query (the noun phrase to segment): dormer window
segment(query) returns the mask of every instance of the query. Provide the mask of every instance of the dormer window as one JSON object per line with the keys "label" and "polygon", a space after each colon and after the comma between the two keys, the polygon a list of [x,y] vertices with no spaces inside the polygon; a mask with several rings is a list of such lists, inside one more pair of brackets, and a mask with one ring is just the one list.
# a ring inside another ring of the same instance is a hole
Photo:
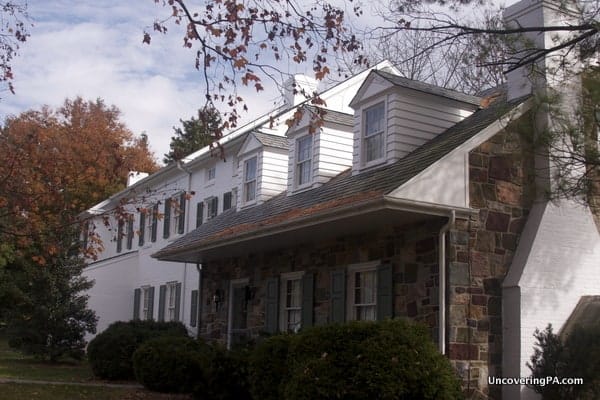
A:
{"label": "dormer window", "polygon": [[296,141],[296,183],[297,187],[300,187],[310,183],[312,176],[312,135],[308,135],[300,138]]}
{"label": "dormer window", "polygon": [[244,196],[244,202],[247,203],[254,201],[256,198],[256,188],[257,166],[257,157],[252,157],[244,162],[244,180],[243,184]]}
{"label": "dormer window", "polygon": [[384,151],[385,141],[384,137],[385,123],[385,107],[383,102],[381,102],[364,110],[364,124],[363,151],[364,163],[368,164],[378,160],[384,157]]}

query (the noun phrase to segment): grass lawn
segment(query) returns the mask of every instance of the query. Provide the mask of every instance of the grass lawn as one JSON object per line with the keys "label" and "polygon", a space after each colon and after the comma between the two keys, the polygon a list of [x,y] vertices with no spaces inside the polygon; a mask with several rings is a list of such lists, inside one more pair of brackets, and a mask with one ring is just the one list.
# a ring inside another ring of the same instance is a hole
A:
{"label": "grass lawn", "polygon": [[[0,383],[0,399],[5,400],[130,400],[189,400],[191,396],[161,394],[148,391],[144,389],[132,388],[88,386],[62,384],[58,385],[47,384],[7,383]],[[9,348],[6,338],[0,337],[0,378],[79,383],[103,383],[95,379],[87,362],[65,361],[57,363],[42,362],[29,356],[25,356]]]}
{"label": "grass lawn", "polygon": [[0,384],[0,392],[2,400],[111,400],[189,400],[189,396],[163,394],[151,392],[143,389],[92,387],[87,386],[57,385],[21,384],[8,383]]}
{"label": "grass lawn", "polygon": [[88,382],[94,379],[93,373],[87,362],[64,361],[52,364],[50,363],[36,360],[32,357],[23,355],[9,348],[6,338],[0,338],[0,378],[12,378],[36,380],[58,381],[63,382]]}

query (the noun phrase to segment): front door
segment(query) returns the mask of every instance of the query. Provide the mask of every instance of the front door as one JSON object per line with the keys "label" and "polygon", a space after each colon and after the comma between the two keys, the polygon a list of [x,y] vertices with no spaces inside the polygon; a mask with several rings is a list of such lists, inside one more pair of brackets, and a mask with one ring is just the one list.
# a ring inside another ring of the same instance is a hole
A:
{"label": "front door", "polygon": [[229,339],[228,344],[230,348],[233,345],[245,343],[248,339],[247,324],[247,281],[241,282],[231,282],[230,309]]}

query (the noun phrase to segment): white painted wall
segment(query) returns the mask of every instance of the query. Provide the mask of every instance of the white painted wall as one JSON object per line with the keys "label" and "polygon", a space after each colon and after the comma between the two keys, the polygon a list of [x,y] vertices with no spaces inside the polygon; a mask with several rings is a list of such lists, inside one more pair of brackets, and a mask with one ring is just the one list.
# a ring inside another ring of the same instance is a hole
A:
{"label": "white painted wall", "polygon": [[[503,364],[504,377],[530,376],[530,371],[526,365],[532,355],[535,341],[533,334],[536,328],[542,330],[551,322],[556,333],[561,328],[573,311],[581,296],[590,295],[600,295],[600,237],[589,208],[571,201],[564,200],[559,203],[536,204],[531,212],[517,250],[513,263],[503,284],[504,351]],[[538,399],[534,392],[524,387],[510,386],[503,388],[503,399]]]}

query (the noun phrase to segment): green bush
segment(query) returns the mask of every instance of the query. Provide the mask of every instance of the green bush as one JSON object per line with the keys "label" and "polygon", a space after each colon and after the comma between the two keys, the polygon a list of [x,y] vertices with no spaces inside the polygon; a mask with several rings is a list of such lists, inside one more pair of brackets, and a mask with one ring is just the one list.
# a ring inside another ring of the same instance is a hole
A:
{"label": "green bush", "polygon": [[283,334],[269,337],[256,347],[250,356],[249,375],[249,380],[251,383],[251,391],[253,398],[264,400],[278,400],[283,398],[285,386],[285,382],[289,374],[287,357],[292,343],[296,336],[287,334]]}
{"label": "green bush", "polygon": [[250,351],[248,348],[238,348],[230,351],[217,345],[213,345],[210,352],[206,353],[207,357],[203,357],[203,366],[201,379],[198,379],[194,391],[194,399],[201,400],[251,400],[248,377],[248,367]]}
{"label": "green bush", "polygon": [[165,335],[187,337],[187,330],[181,322],[157,322],[151,320],[145,321],[114,322],[105,330],[96,336],[89,344],[87,350],[88,357],[93,373],[98,377],[110,380],[129,380],[134,379],[134,373],[132,359],[133,354],[142,343],[150,339]]}
{"label": "green bush", "polygon": [[576,326],[568,337],[564,340],[554,333],[550,324],[544,331],[536,330],[534,335],[537,340],[533,355],[528,366],[531,370],[533,378],[544,379],[549,377],[566,378],[583,378],[583,385],[565,384],[549,384],[530,386],[533,390],[542,395],[543,400],[566,399],[592,400],[600,398],[600,323],[590,326]]}
{"label": "green bush", "polygon": [[460,399],[462,396],[457,378],[450,364],[437,350],[430,339],[427,330],[422,326],[402,320],[390,320],[378,323],[354,322],[343,325],[329,325],[308,330],[300,334],[292,344],[288,357],[290,373],[285,385],[285,400],[321,399],[390,399],[407,398],[430,399]]}
{"label": "green bush", "polygon": [[154,391],[175,393],[179,392],[184,393],[192,392],[196,381],[202,378],[203,355],[209,351],[208,347],[189,337],[164,336],[144,342],[135,352],[133,356],[133,363],[136,380],[149,389]]}

